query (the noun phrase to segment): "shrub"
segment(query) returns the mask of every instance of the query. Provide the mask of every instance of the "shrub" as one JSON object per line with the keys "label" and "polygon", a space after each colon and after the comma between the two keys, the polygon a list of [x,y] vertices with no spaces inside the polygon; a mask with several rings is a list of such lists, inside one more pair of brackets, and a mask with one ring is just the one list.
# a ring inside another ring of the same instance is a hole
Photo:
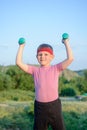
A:
{"label": "shrub", "polygon": [[76,91],[72,88],[70,87],[68,88],[68,87],[61,90],[61,94],[59,95],[64,96],[75,96],[76,95]]}
{"label": "shrub", "polygon": [[0,73],[0,90],[5,90],[9,88],[12,88],[10,87],[14,85],[13,84],[11,80],[11,77],[10,76],[3,73]]}
{"label": "shrub", "polygon": [[16,66],[10,66],[7,70],[6,72],[7,73],[5,74],[10,76],[13,83],[12,88],[15,89],[21,88],[23,90],[29,90],[34,91],[34,82],[32,76],[26,73],[21,70]]}

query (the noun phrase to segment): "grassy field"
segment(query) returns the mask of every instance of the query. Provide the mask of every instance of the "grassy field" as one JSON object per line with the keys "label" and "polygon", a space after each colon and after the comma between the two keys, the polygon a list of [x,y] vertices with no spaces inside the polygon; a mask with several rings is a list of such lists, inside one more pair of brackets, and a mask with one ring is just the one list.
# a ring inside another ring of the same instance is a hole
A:
{"label": "grassy field", "polygon": [[[1,92],[0,97],[0,130],[33,130],[33,121],[34,115],[33,109],[34,94],[32,92],[18,91],[20,90],[14,91],[14,92],[10,90],[9,92],[3,91],[5,92]],[[66,130],[87,130],[87,101],[74,101],[76,100],[71,101],[67,100],[69,101],[62,100],[62,107],[64,119],[66,127]],[[48,129],[51,130],[51,128]]]}

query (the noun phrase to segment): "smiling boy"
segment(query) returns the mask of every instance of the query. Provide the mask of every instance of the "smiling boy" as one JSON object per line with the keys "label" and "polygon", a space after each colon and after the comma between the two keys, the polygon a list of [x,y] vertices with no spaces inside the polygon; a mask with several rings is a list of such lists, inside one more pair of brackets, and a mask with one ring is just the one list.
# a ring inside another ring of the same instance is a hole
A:
{"label": "smiling boy", "polygon": [[23,51],[25,44],[20,45],[18,51],[16,59],[16,63],[21,69],[27,73],[31,74],[32,75],[34,79],[35,91],[34,111],[34,130],[47,130],[49,126],[49,124],[52,128],[52,130],[65,130],[65,128],[63,120],[62,113],[61,102],[59,97],[58,88],[59,88],[58,84],[60,73],[64,70],[70,65],[73,60],[73,55],[72,50],[69,43],[69,39],[65,39],[67,40],[62,40],[62,41],[64,44],[66,49],[67,57],[65,60],[57,64],[53,65],[51,65],[51,61],[53,60],[54,56],[53,48],[48,44],[42,44],[37,48],[37,52],[36,56],[38,61],[40,65],[39,67],[31,65],[25,64],[22,60]]}

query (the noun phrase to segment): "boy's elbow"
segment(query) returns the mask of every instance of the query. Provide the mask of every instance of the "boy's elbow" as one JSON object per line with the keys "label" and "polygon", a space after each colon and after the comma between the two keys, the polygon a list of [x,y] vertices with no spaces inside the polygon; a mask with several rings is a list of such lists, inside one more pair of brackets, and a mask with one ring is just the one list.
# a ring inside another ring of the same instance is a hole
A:
{"label": "boy's elbow", "polygon": [[19,66],[20,66],[20,62],[16,60],[16,65]]}
{"label": "boy's elbow", "polygon": [[72,63],[74,61],[74,57],[73,57],[69,59],[70,63]]}
{"label": "boy's elbow", "polygon": [[17,61],[16,63],[17,67],[19,65]]}
{"label": "boy's elbow", "polygon": [[16,62],[15,60],[17,66],[20,66],[22,62],[19,58],[16,58]]}
{"label": "boy's elbow", "polygon": [[70,59],[73,61],[74,61],[74,56]]}
{"label": "boy's elbow", "polygon": [[15,63],[17,66],[18,64],[18,62],[16,58]]}
{"label": "boy's elbow", "polygon": [[19,66],[18,62],[16,62],[16,65]]}

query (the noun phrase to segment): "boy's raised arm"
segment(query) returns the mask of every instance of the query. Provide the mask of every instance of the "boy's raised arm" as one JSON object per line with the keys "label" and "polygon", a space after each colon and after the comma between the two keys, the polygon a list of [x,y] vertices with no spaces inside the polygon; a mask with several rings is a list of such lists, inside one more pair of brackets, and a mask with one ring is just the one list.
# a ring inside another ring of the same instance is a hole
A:
{"label": "boy's raised arm", "polygon": [[64,39],[66,40],[62,40],[63,44],[64,44],[66,49],[67,57],[62,63],[63,70],[64,69],[65,69],[71,64],[74,59],[73,53],[69,43],[69,39]]}
{"label": "boy's raised arm", "polygon": [[19,44],[19,47],[16,58],[16,65],[20,67],[23,71],[27,72],[28,70],[28,65],[24,63],[23,62],[23,52],[25,44],[21,44],[20,46]]}

